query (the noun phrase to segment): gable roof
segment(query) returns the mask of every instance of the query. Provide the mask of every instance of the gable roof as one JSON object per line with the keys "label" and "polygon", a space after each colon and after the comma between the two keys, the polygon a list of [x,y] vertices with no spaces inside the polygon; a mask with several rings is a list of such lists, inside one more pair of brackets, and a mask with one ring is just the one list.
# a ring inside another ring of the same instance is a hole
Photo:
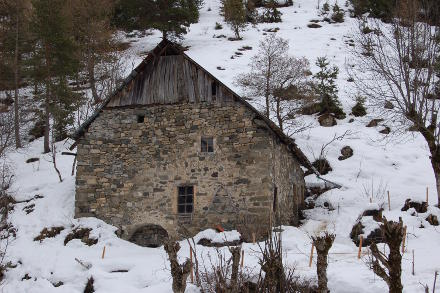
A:
{"label": "gable roof", "polygon": [[[164,39],[152,50],[151,50],[147,56],[130,74],[114,92],[108,97],[102,103],[95,111],[70,137],[76,141],[84,135],[88,128],[99,115],[99,114],[109,103],[113,98],[121,94],[123,90],[130,86],[135,79],[135,77],[145,69],[147,65],[157,61],[159,56],[181,55],[199,69],[203,70],[206,74],[220,85],[232,93],[234,101],[236,101],[242,104],[254,113],[258,119],[263,120],[270,130],[290,149],[292,153],[297,159],[301,165],[315,173],[317,172],[308,159],[295,143],[294,139],[289,137],[274,123],[260,112],[244,99],[219,80],[186,54],[185,55],[185,50],[182,46]],[[70,148],[72,149],[75,147],[76,143]]]}

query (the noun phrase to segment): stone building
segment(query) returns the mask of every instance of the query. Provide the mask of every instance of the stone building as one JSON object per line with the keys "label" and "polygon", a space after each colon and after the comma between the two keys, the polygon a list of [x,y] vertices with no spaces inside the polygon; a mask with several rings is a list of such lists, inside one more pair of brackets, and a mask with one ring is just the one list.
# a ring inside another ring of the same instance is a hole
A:
{"label": "stone building", "polygon": [[121,237],[145,246],[157,246],[166,235],[177,237],[193,235],[202,229],[221,226],[226,229],[238,229],[245,235],[252,233],[265,233],[269,223],[296,224],[304,198],[304,175],[301,165],[311,170],[310,163],[291,138],[287,137],[278,127],[189,57],[179,45],[163,40],[130,75],[123,84],[74,134],[77,147],[77,169],[75,211],[76,217],[97,217],[119,228]]}

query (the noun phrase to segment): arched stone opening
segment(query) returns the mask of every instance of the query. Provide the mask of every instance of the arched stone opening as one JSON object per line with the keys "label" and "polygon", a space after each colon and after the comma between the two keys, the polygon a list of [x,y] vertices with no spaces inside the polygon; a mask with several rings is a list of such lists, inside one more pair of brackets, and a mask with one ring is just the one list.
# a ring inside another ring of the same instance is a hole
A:
{"label": "arched stone opening", "polygon": [[141,226],[136,229],[129,239],[129,241],[143,247],[149,247],[154,248],[162,246],[168,239],[168,232],[164,228],[159,225],[151,224],[147,224]]}

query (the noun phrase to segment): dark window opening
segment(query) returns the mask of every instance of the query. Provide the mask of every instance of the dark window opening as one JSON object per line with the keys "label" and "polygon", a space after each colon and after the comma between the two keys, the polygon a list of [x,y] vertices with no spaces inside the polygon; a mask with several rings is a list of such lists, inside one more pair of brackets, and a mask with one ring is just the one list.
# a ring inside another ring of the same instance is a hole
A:
{"label": "dark window opening", "polygon": [[277,198],[278,194],[277,196],[278,191],[276,186],[274,187],[273,202],[273,211],[276,212],[277,208],[277,200],[278,202]]}
{"label": "dark window opening", "polygon": [[201,140],[201,152],[209,153],[213,153],[214,151],[213,138],[211,137],[202,137]]}
{"label": "dark window opening", "polygon": [[192,186],[180,186],[182,187],[178,187],[178,213],[181,214],[191,214],[193,211],[194,188],[193,186]]}
{"label": "dark window opening", "polygon": [[217,84],[216,82],[212,82],[211,85],[211,87],[212,97],[215,98],[217,94]]}
{"label": "dark window opening", "polygon": [[137,115],[137,123],[143,123],[144,121],[145,116],[143,115]]}

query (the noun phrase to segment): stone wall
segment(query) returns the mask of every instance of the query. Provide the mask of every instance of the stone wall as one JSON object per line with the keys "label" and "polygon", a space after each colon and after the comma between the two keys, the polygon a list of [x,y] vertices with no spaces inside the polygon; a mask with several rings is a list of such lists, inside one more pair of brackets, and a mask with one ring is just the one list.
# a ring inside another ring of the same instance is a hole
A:
{"label": "stone wall", "polygon": [[[226,229],[238,228],[249,232],[251,227],[265,227],[272,213],[275,185],[278,191],[277,200],[282,222],[286,224],[296,222],[295,211],[303,196],[295,192],[295,188],[304,185],[303,172],[287,148],[260,120],[256,121],[255,114],[241,103],[231,102],[220,104],[192,104],[162,105],[127,108],[105,108],[78,142],[77,156],[78,162],[77,169],[75,217],[94,216],[120,228],[122,237],[128,239],[142,226],[152,224],[161,226],[172,236],[191,235],[203,229],[220,225]],[[177,198],[178,186],[194,185],[194,213],[190,216],[182,216],[177,213]],[[202,136],[212,136],[214,140],[214,153],[201,153],[200,141]]]}

